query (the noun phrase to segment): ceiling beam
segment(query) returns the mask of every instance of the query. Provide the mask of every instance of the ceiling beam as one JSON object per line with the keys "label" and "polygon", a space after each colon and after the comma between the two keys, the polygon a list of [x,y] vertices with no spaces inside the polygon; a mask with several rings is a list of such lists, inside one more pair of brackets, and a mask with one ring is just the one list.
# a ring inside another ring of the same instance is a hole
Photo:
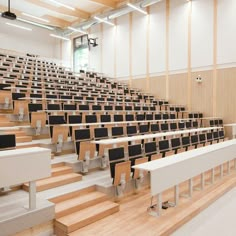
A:
{"label": "ceiling beam", "polygon": [[52,11],[67,15],[77,17],[83,19],[89,19],[90,15],[90,13],[80,9],[76,8],[76,10],[75,11],[68,9],[67,9],[63,7],[56,7],[48,3],[39,1],[40,0],[26,0],[26,1],[36,5],[47,9]]}
{"label": "ceiling beam", "polygon": [[49,24],[55,26],[62,28],[64,28],[70,26],[71,23],[62,19],[52,16],[48,15],[44,15],[41,17],[47,20],[49,20]]}
{"label": "ceiling beam", "polygon": [[97,3],[103,5],[107,7],[114,8],[116,8],[117,4],[115,0],[89,0],[89,1]]}

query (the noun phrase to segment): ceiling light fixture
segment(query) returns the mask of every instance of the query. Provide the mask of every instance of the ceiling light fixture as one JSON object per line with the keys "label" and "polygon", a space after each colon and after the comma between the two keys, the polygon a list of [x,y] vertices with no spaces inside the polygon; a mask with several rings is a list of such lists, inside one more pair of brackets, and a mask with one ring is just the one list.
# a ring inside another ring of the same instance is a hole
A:
{"label": "ceiling light fixture", "polygon": [[141,7],[145,8],[146,7],[150,6],[154,4],[163,1],[161,0],[148,0],[144,1],[141,5]]}
{"label": "ceiling light fixture", "polygon": [[22,12],[22,15],[32,18],[37,20],[42,21],[46,23],[49,23],[49,20],[48,20],[38,17],[32,15],[24,12]]}
{"label": "ceiling light fixture", "polygon": [[78,32],[83,34],[87,34],[87,32],[82,30],[71,27],[68,27],[68,29],[73,30],[71,31]]}
{"label": "ceiling light fixture", "polygon": [[130,3],[127,3],[127,7],[128,6],[132,8],[137,11],[138,11],[143,14],[147,15],[148,13],[140,8]]}
{"label": "ceiling light fixture", "polygon": [[22,22],[37,26],[42,27],[40,28],[44,28],[50,30],[54,30],[54,28],[49,26],[38,23],[31,21],[27,20],[17,17],[17,21],[18,20]]}
{"label": "ceiling light fixture", "polygon": [[96,16],[94,16],[94,19],[98,20],[100,22],[108,24],[108,25],[115,26],[115,24],[111,22],[108,21]]}
{"label": "ceiling light fixture", "polygon": [[70,10],[76,11],[74,10],[77,10],[73,7],[67,5],[54,0],[48,0],[51,2],[57,5],[61,6]]}
{"label": "ceiling light fixture", "polygon": [[33,29],[25,27],[18,25],[7,22],[6,21],[6,25],[7,25],[21,29],[29,31],[33,31],[31,30]]}
{"label": "ceiling light fixture", "polygon": [[50,34],[50,36],[56,38],[68,41],[69,41],[71,40],[65,37],[53,34]]}

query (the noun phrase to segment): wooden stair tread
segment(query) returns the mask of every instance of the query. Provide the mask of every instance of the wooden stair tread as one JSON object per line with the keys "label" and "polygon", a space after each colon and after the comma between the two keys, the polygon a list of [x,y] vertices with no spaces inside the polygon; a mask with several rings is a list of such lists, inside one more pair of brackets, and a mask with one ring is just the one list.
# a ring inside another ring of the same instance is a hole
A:
{"label": "wooden stair tread", "polygon": [[102,201],[108,200],[107,199],[107,195],[103,193],[95,191],[96,192],[87,193],[89,194],[80,195],[76,197],[66,200],[62,202],[57,203],[55,207],[55,211],[56,215],[60,215],[57,213],[60,213],[69,209],[77,208],[77,211],[89,206],[91,206],[94,201],[95,203],[93,204],[96,204]]}
{"label": "wooden stair tread", "polygon": [[51,170],[51,172],[52,176],[56,176],[64,174],[73,173],[73,169],[71,167],[67,166],[60,166],[58,167],[53,167]]}
{"label": "wooden stair tread", "polygon": [[80,211],[71,214],[60,218],[55,221],[55,227],[57,227],[67,233],[70,233],[76,230],[94,222],[114,213],[119,211],[119,204],[109,201],[105,201],[100,203],[84,209]]}

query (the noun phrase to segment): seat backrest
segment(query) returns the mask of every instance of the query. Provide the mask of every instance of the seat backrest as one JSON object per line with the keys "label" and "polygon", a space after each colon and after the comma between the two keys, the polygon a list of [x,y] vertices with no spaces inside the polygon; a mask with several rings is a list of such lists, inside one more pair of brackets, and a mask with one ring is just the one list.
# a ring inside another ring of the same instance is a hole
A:
{"label": "seat backrest", "polygon": [[131,163],[130,161],[126,161],[124,162],[123,162],[115,164],[115,176],[113,182],[114,186],[118,186],[122,181],[128,182],[130,180],[131,170]]}

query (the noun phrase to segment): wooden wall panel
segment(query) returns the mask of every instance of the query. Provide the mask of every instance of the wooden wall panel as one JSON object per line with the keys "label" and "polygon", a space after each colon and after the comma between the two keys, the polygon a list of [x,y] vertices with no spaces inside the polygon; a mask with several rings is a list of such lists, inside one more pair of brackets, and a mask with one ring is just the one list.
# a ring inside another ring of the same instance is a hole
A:
{"label": "wooden wall panel", "polygon": [[166,97],[166,78],[163,74],[163,76],[154,77],[150,78],[150,90],[149,92],[154,95],[156,95],[154,96],[161,99],[165,99]]}
{"label": "wooden wall panel", "polygon": [[183,74],[169,75],[169,102],[172,104],[178,104],[187,106],[187,102],[188,96],[187,92],[186,92],[188,88],[187,86],[188,74],[186,73],[181,73]]}
{"label": "wooden wall panel", "polygon": [[[210,71],[194,72],[192,74],[191,91],[191,95],[192,111],[202,112],[205,117],[208,116],[208,117],[213,115],[213,72],[211,69]],[[202,83],[198,83],[195,79],[200,75],[202,79]]]}
{"label": "wooden wall panel", "polygon": [[139,79],[133,79],[132,82],[132,86],[130,87],[141,89],[139,90],[146,91],[146,78],[141,78]]}
{"label": "wooden wall panel", "polygon": [[225,124],[226,123],[235,123],[236,121],[236,68],[229,68],[225,69],[220,69],[217,71],[217,75],[216,96],[216,115],[223,118]]}

